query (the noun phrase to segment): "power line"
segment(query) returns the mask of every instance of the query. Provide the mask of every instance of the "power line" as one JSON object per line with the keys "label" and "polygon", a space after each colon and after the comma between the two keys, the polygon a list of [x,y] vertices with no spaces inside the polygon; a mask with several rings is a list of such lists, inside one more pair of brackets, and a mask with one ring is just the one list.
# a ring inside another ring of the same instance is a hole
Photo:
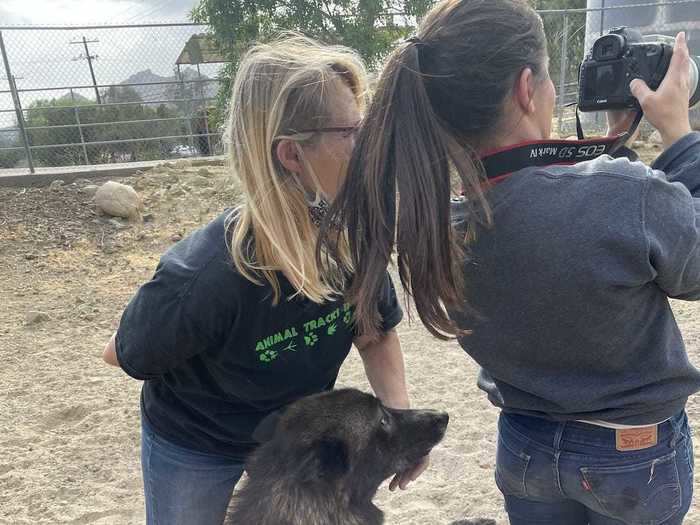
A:
{"label": "power line", "polygon": [[170,0],[162,0],[153,7],[143,12],[138,13],[127,20],[127,23],[132,23],[139,19],[139,18],[144,19],[152,15],[166,7],[170,2]]}

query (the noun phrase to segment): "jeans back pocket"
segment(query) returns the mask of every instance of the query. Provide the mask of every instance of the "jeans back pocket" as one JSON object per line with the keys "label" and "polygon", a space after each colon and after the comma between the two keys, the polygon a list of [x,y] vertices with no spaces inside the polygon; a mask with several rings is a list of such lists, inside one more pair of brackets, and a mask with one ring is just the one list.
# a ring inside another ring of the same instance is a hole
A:
{"label": "jeans back pocket", "polygon": [[603,514],[630,524],[641,525],[657,525],[668,519],[681,508],[682,503],[680,482],[676,461],[676,451],[659,458],[629,465],[598,467],[581,467],[580,471],[588,488],[599,504]]}
{"label": "jeans back pocket", "polygon": [[496,483],[500,491],[506,496],[513,496],[521,498],[525,498],[527,494],[525,479],[528,467],[531,457],[523,452],[516,452],[508,445],[502,435],[499,434],[498,444],[496,456],[496,470],[495,475]]}

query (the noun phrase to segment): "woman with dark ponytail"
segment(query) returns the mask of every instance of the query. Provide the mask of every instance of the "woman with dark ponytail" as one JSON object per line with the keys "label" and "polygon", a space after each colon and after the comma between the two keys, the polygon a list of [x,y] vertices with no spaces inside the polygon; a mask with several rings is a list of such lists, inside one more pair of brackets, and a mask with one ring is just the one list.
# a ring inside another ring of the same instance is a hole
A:
{"label": "woman with dark ponytail", "polygon": [[[326,220],[321,246],[348,245],[351,261],[343,270],[353,277],[349,293],[361,333],[376,332],[380,317],[373,303],[394,250],[403,288],[413,300],[422,323],[437,337],[457,337],[463,349],[481,365],[478,384],[500,410],[496,479],[512,524],[680,524],[689,508],[693,489],[693,450],[684,404],[700,387],[700,374],[689,362],[668,299],[700,300],[700,133],[692,133],[688,119],[688,51],[684,33],[678,34],[670,69],[658,90],[652,92],[641,79],[630,84],[649,122],[661,132],[665,150],[652,166],[606,155],[584,162],[558,166],[523,163],[495,174],[489,168],[492,155],[548,142],[556,93],[548,72],[546,42],[541,19],[525,0],[445,0],[429,11],[414,37],[401,44],[388,59],[358,138],[344,186]],[[628,130],[634,114],[609,113],[609,137]],[[463,195],[460,203],[450,202],[455,192]]]}

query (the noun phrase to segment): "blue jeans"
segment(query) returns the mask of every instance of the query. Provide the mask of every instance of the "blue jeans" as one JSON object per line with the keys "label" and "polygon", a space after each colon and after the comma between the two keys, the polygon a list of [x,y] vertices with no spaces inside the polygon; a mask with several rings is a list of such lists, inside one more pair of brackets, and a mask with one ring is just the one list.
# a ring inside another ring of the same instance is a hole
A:
{"label": "blue jeans", "polygon": [[164,439],[153,431],[142,414],[142,440],[141,457],[146,509],[147,525],[221,525],[225,517],[227,508],[234,488],[244,471],[244,465],[227,458],[213,455],[181,447]]}
{"label": "blue jeans", "polygon": [[540,418],[504,413],[500,415],[496,468],[496,482],[505,498],[505,507],[512,525],[680,525],[689,508],[693,489],[693,451],[689,426],[685,411],[658,426],[658,444],[645,450],[617,452],[614,430],[576,422],[557,423]]}

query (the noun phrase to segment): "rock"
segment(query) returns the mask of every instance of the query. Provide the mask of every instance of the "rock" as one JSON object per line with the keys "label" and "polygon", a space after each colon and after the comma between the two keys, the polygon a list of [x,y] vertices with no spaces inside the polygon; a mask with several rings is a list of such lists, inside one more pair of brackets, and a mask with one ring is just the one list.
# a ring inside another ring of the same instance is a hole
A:
{"label": "rock", "polygon": [[207,187],[211,185],[211,181],[207,178],[199,175],[195,175],[188,178],[187,181],[188,185],[192,187],[199,188]]}
{"label": "rock", "polygon": [[223,161],[215,159],[194,159],[190,161],[190,165],[194,167],[205,166],[209,166],[216,165],[218,166],[223,165]]}
{"label": "rock", "polygon": [[79,190],[82,193],[93,197],[99,188],[98,185],[90,184],[83,187]]}
{"label": "rock", "polygon": [[50,316],[44,312],[38,311],[29,311],[26,316],[26,325],[34,325],[50,320]]}
{"label": "rock", "polygon": [[204,167],[197,169],[197,174],[202,177],[211,177],[213,174],[210,170],[205,167]]}
{"label": "rock", "polygon": [[219,193],[216,189],[207,187],[208,188],[203,188],[198,191],[199,196],[203,197],[208,199],[213,197]]}
{"label": "rock", "polygon": [[58,191],[63,188],[64,181],[59,179],[52,181],[49,187],[51,191]]}
{"label": "rock", "polygon": [[173,242],[177,242],[181,240],[182,240],[183,237],[181,233],[176,233],[171,235],[170,240]]}
{"label": "rock", "polygon": [[116,229],[121,230],[128,228],[129,226],[118,219],[114,218],[109,220],[108,223],[109,224],[116,228]]}
{"label": "rock", "polygon": [[34,260],[38,259],[39,256],[36,254],[32,253],[28,253],[23,257],[27,260]]}
{"label": "rock", "polygon": [[94,199],[98,209],[107,214],[113,216],[125,218],[132,220],[139,217],[142,205],[140,196],[132,187],[112,181],[109,181],[104,184],[96,191]]}
{"label": "rock", "polygon": [[660,134],[658,130],[656,130],[649,136],[648,141],[652,144],[662,144],[663,142]]}
{"label": "rock", "polygon": [[142,216],[142,219],[144,223],[153,222],[155,218],[153,214],[151,213],[147,213]]}

